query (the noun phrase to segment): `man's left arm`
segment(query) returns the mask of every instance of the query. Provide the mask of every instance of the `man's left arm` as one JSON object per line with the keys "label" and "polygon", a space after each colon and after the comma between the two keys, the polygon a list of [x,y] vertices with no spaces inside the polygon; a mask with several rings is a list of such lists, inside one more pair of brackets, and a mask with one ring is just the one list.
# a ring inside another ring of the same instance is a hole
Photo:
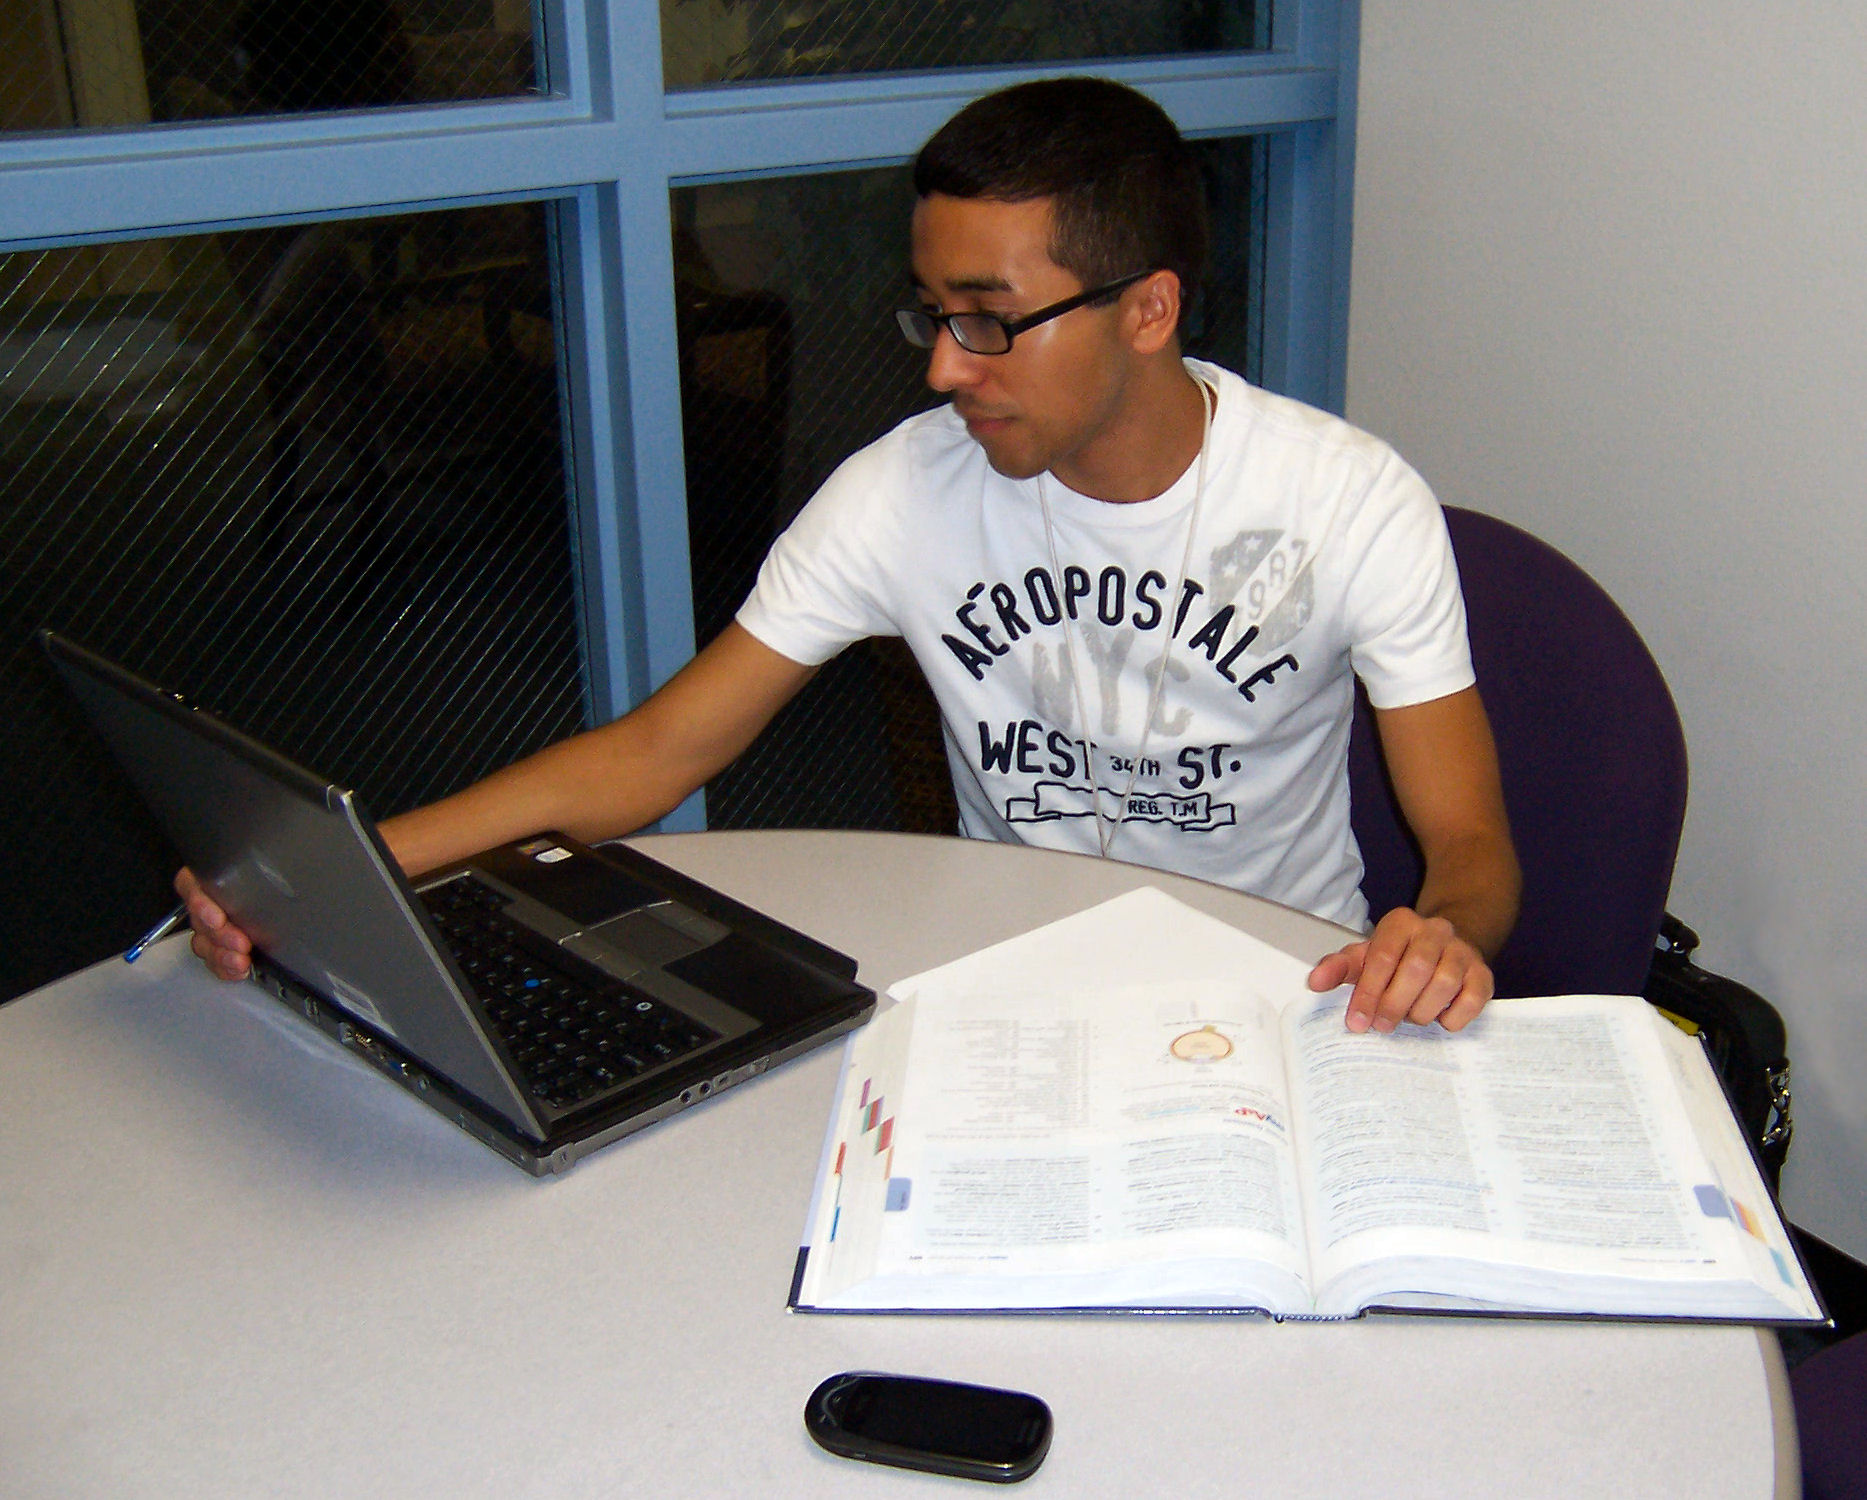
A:
{"label": "man's left arm", "polygon": [[1403,1019],[1424,1025],[1436,1020],[1450,1032],[1465,1027],[1491,997],[1494,985],[1488,962],[1509,935],[1517,915],[1521,878],[1508,828],[1493,737],[1475,686],[1433,701],[1375,712],[1383,754],[1404,816],[1424,854],[1425,874],[1415,908],[1398,908],[1382,916],[1369,937],[1321,960],[1310,976],[1311,987],[1319,991],[1354,982],[1346,1023],[1351,1031],[1392,1031]]}

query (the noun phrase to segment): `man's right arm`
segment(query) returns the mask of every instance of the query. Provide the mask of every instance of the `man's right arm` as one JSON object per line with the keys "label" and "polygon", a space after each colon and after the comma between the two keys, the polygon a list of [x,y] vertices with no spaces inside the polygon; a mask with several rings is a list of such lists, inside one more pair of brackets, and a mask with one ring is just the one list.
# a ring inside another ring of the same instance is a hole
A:
{"label": "man's right arm", "polygon": [[[812,677],[816,669],[781,656],[734,623],[650,698],[621,718],[540,751],[449,797],[381,824],[383,838],[404,871],[412,875],[544,829],[555,829],[587,843],[630,833],[669,812],[738,756],[774,716]],[[241,979],[249,972],[251,943],[185,869],[176,878],[176,888],[189,908],[194,951],[222,978]]]}

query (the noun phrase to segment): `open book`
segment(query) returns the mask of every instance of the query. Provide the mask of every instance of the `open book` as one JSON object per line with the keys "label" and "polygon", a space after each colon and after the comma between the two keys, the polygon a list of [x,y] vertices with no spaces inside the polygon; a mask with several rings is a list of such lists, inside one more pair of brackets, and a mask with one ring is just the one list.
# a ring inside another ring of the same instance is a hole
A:
{"label": "open book", "polygon": [[1345,1317],[1373,1308],[1794,1322],[1824,1318],[1701,1046],[1637,998],[1589,996],[1495,1002],[1461,1034],[1405,1025],[1389,1036],[1345,1030],[1346,988],[1320,997],[1306,989],[1307,965],[1149,888],[895,985],[895,1004],[851,1038],[791,1304],[800,1310],[1259,1310],[1278,1317]]}

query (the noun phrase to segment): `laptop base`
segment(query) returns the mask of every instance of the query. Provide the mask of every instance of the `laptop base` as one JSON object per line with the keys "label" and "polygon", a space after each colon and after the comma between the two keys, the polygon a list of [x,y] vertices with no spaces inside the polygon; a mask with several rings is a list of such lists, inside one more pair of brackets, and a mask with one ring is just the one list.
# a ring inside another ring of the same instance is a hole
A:
{"label": "laptop base", "polygon": [[366,1023],[319,996],[264,955],[254,953],[252,979],[259,988],[492,1151],[538,1178],[562,1173],[590,1153],[857,1028],[869,1018],[873,1000],[827,1030],[818,1030],[788,1046],[696,1082],[650,1080],[647,1095],[628,1095],[625,1114],[609,1126],[553,1144],[525,1136],[491,1110],[428,1069]]}

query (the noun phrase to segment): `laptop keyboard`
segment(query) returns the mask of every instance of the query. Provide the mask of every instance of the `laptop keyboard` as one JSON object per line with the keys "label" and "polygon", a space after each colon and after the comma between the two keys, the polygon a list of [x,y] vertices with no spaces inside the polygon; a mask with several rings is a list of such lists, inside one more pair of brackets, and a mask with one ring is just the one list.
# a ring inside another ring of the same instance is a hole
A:
{"label": "laptop keyboard", "polygon": [[532,1095],[560,1109],[586,1103],[713,1040],[718,1034],[657,1000],[639,988],[586,967],[505,915],[506,896],[468,875],[420,893],[430,915],[480,997]]}

